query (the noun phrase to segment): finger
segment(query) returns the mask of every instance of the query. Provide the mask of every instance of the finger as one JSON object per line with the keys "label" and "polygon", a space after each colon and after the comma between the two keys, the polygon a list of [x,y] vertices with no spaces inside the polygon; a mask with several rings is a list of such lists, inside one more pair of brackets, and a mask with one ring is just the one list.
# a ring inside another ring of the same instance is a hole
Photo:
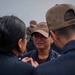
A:
{"label": "finger", "polygon": [[26,62],[30,62],[32,60],[29,58],[23,58],[22,61]]}
{"label": "finger", "polygon": [[29,57],[25,57],[25,59],[29,59]]}
{"label": "finger", "polygon": [[32,58],[31,59],[31,64],[35,63],[34,62]]}

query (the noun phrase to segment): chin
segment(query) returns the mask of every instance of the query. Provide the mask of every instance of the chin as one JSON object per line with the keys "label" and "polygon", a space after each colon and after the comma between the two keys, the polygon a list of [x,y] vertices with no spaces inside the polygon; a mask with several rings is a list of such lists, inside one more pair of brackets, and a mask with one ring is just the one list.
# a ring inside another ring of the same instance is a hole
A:
{"label": "chin", "polygon": [[37,49],[44,49],[41,47],[37,47]]}

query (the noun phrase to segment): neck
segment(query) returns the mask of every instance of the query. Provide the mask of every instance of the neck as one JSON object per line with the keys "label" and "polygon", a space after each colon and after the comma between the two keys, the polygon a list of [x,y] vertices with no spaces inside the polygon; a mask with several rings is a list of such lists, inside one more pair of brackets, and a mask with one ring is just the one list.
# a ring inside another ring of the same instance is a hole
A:
{"label": "neck", "polygon": [[[73,36],[69,38],[64,38],[62,39],[61,37],[60,41],[62,46],[62,48],[69,42],[73,40],[75,40],[75,36]],[[64,42],[63,43],[63,41],[64,41]]]}
{"label": "neck", "polygon": [[50,49],[50,46],[45,49],[39,49],[38,52],[38,56],[40,59],[44,59],[48,57],[50,52],[49,53]]}
{"label": "neck", "polygon": [[12,52],[18,57],[21,55],[21,52],[18,52],[15,48]]}

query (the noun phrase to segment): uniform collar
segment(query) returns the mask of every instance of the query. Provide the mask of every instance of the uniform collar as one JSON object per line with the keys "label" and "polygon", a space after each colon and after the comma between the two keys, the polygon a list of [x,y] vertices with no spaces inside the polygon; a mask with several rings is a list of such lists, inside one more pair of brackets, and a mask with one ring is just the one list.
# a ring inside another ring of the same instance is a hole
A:
{"label": "uniform collar", "polygon": [[1,56],[12,57],[15,59],[19,59],[18,58],[15,54],[11,53],[0,53]]}
{"label": "uniform collar", "polygon": [[64,47],[62,51],[62,54],[64,54],[68,52],[68,51],[72,51],[75,50],[75,40],[71,40],[73,41],[68,42]]}

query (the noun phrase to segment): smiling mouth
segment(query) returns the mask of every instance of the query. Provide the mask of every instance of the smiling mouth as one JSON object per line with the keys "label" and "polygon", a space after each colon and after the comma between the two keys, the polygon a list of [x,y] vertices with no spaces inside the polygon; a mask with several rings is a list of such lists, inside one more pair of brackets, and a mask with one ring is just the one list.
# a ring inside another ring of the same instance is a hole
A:
{"label": "smiling mouth", "polygon": [[42,43],[35,43],[38,44],[44,44]]}
{"label": "smiling mouth", "polygon": [[37,43],[38,46],[42,45],[42,43]]}

